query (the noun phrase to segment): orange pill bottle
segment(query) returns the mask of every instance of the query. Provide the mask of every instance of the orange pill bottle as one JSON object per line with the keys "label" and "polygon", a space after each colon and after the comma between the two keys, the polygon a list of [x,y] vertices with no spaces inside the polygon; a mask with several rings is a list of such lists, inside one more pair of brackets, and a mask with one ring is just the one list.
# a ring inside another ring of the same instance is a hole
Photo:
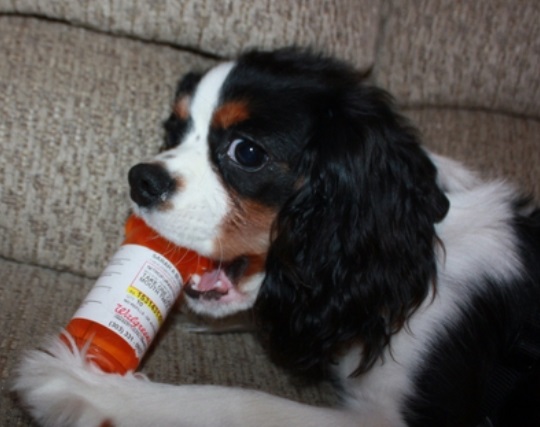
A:
{"label": "orange pill bottle", "polygon": [[74,342],[79,349],[85,349],[87,359],[93,361],[104,371],[124,374],[128,371],[136,369],[169,311],[177,299],[184,284],[195,274],[201,275],[212,266],[212,261],[194,252],[177,246],[163,238],[145,224],[141,218],[131,215],[126,222],[124,242],[109,263],[65,329],[73,339],[73,342],[63,334],[64,341],[70,345]]}

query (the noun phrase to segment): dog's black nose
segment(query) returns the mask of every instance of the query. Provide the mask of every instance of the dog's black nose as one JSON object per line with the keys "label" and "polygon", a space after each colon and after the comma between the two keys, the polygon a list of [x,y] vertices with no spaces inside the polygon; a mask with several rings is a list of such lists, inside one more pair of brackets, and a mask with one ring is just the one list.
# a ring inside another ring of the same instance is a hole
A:
{"label": "dog's black nose", "polygon": [[152,207],[165,201],[175,190],[175,181],[163,167],[157,164],[145,163],[141,163],[131,168],[128,174],[128,178],[131,190],[130,193],[131,199],[141,207]]}

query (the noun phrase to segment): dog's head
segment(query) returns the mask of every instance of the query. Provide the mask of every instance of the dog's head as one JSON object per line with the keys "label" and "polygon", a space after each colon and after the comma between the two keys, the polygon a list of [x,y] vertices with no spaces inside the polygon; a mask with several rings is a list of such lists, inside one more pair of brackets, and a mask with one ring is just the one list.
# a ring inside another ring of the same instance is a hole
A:
{"label": "dog's head", "polygon": [[435,274],[434,246],[434,226],[447,212],[448,202],[436,183],[436,169],[417,142],[416,135],[392,107],[391,99],[385,92],[365,84],[361,75],[342,63],[295,50],[284,50],[268,53],[249,52],[236,61],[220,65],[203,75],[189,74],[180,82],[173,111],[165,124],[166,136],[163,151],[150,163],[136,165],[130,172],[131,193],[137,213],[169,240],[218,261],[221,268],[186,287],[187,301],[197,312],[221,316],[255,305],[263,327],[274,347],[293,366],[312,369],[328,362],[335,346],[359,339],[363,343],[365,367],[372,362],[391,334],[402,326],[413,309],[424,299]]}

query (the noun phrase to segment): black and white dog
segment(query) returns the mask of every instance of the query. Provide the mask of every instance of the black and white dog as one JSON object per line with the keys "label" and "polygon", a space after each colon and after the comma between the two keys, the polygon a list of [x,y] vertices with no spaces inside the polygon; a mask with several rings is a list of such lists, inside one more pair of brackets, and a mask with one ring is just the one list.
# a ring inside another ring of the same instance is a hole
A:
{"label": "black and white dog", "polygon": [[135,166],[129,176],[135,212],[167,239],[219,261],[220,268],[193,281],[185,288],[188,305],[199,314],[218,317],[253,308],[265,343],[276,362],[299,374],[333,379],[340,388],[344,405],[332,409],[309,406],[259,392],[219,386],[177,386],[153,383],[131,374],[124,376],[104,374],[55,340],[47,349],[27,354],[19,370],[16,388],[36,419],[46,426],[257,426],[405,426],[454,427],[483,425],[540,426],[539,320],[540,300],[540,212],[505,182],[484,182],[458,163],[423,150],[414,129],[395,111],[389,94],[367,84],[360,74],[341,62],[297,50],[287,49],[273,52],[251,52],[202,74],[188,74],[179,85],[173,111],[165,124],[166,138],[163,150],[153,161]]}

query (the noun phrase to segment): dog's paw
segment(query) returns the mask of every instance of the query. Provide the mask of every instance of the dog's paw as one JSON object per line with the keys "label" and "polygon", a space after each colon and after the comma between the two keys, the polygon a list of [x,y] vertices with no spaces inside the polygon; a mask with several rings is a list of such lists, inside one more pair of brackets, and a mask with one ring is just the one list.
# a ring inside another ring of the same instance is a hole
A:
{"label": "dog's paw", "polygon": [[58,338],[53,338],[43,350],[34,350],[27,353],[18,368],[14,385],[14,389],[18,394],[23,403],[36,420],[43,426],[73,426],[77,427],[111,425],[111,421],[99,403],[103,397],[98,393],[104,384],[110,383],[112,378],[120,376],[102,372],[99,368],[86,360],[83,353],[79,352],[74,344],[71,348]]}

